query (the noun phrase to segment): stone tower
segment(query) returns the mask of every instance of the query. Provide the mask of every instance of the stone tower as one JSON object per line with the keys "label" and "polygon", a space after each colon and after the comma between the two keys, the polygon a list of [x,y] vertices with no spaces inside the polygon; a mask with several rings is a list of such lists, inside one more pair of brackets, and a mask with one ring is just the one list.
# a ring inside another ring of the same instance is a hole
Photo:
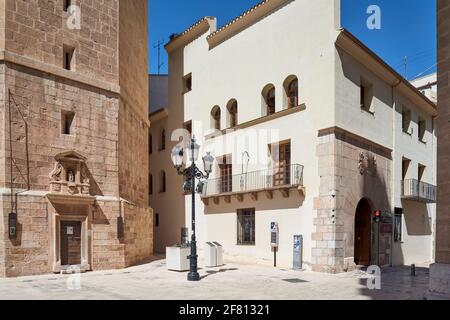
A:
{"label": "stone tower", "polygon": [[436,263],[430,267],[430,289],[435,292],[444,293],[450,293],[450,188],[450,81],[450,0],[437,0],[438,15],[437,20],[438,44],[438,110],[437,125],[438,147],[438,188],[436,234]]}
{"label": "stone tower", "polygon": [[7,0],[0,0],[0,277],[6,277],[57,272],[75,268],[82,271],[121,268],[138,263],[152,255],[152,212],[148,204],[148,138],[147,47],[147,0],[141,0]]}

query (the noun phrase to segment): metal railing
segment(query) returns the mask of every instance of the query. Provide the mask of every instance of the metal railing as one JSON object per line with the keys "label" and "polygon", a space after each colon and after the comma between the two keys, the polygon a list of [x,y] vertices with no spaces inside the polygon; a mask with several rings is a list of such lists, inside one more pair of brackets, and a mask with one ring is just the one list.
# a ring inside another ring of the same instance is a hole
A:
{"label": "metal railing", "polygon": [[283,187],[296,186],[303,186],[303,166],[298,164],[295,164],[283,167],[267,169],[235,175],[207,180],[202,196],[205,197],[216,196],[224,194],[240,193],[260,191],[269,190]]}
{"label": "metal railing", "polygon": [[410,179],[402,181],[402,198],[409,199],[414,199],[418,201],[430,203],[436,202],[437,196],[437,190],[436,186],[426,183],[413,179]]}

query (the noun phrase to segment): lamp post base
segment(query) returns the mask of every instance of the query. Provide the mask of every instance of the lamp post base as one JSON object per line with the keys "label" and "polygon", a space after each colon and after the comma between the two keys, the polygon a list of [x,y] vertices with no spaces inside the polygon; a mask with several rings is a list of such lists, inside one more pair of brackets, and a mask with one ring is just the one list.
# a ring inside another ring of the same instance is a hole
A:
{"label": "lamp post base", "polygon": [[198,281],[200,280],[200,276],[198,272],[189,272],[187,277],[188,281]]}

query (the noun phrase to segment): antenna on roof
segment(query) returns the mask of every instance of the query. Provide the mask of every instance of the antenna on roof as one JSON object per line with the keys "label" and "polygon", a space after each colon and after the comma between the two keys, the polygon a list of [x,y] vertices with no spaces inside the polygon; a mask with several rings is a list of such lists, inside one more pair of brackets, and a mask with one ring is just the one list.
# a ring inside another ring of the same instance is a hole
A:
{"label": "antenna on roof", "polygon": [[161,62],[161,48],[164,43],[164,41],[160,40],[152,47],[156,49],[158,49],[158,75],[160,75],[161,68],[164,64],[164,62]]}
{"label": "antenna on roof", "polygon": [[408,62],[408,58],[406,55],[404,58],[404,77],[407,81],[408,78],[407,73]]}

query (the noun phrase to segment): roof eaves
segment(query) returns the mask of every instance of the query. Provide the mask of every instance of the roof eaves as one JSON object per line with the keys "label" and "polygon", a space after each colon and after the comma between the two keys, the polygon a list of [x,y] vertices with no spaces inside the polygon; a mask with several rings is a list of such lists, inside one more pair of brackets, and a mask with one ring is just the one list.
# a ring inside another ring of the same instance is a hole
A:
{"label": "roof eaves", "polygon": [[430,100],[429,98],[424,95],[406,79],[396,71],[389,65],[380,57],[355,36],[345,28],[340,29],[342,35],[343,34],[351,40],[358,46],[379,63],[390,73],[399,81],[398,85],[402,84],[412,91],[423,100],[436,111],[437,107],[435,103]]}

